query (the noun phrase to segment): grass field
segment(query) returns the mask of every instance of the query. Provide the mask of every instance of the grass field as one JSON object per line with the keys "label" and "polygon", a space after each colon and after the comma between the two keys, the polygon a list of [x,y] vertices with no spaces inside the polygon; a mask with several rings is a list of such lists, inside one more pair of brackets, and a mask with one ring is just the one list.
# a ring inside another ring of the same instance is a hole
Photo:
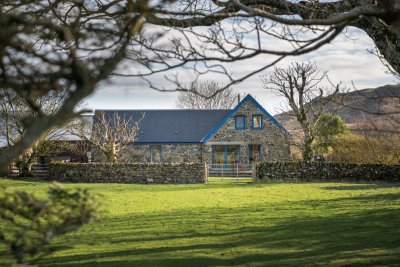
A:
{"label": "grass field", "polygon": [[[57,252],[39,262],[40,266],[66,267],[85,266],[110,266],[114,267],[133,266],[238,266],[400,266],[400,189],[399,185],[377,184],[342,184],[336,183],[268,184],[257,185],[246,183],[223,182],[219,179],[215,179],[205,185],[133,185],[111,184],[68,184],[67,187],[85,187],[98,196],[101,206],[102,214],[99,221],[91,223],[80,230],[58,239],[54,243],[58,248]],[[0,185],[29,190],[41,194],[47,189],[47,183],[0,179]],[[0,262],[7,263],[10,259],[1,254]]]}

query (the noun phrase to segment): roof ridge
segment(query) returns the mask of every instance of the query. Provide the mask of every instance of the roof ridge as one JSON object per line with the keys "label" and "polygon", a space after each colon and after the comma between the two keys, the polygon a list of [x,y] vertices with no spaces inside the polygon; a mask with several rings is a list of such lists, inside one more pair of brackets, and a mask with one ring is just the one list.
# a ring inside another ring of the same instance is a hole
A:
{"label": "roof ridge", "polygon": [[230,111],[233,109],[95,109],[95,111]]}

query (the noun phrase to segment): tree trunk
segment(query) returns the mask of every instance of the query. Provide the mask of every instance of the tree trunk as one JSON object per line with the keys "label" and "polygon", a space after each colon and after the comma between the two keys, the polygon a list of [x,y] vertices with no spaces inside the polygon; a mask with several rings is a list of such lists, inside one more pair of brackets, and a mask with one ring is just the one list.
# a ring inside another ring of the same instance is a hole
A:
{"label": "tree trunk", "polygon": [[380,53],[393,69],[395,72],[400,73],[400,48],[399,44],[400,34],[400,30],[395,27],[390,27],[385,25],[378,19],[374,17],[367,17],[369,18],[364,18],[356,23],[354,26],[358,27],[366,32],[368,35],[374,42],[376,46]]}
{"label": "tree trunk", "polygon": [[305,133],[304,140],[304,146],[302,154],[303,156],[303,160],[305,161],[309,161],[311,160],[313,155],[312,146],[313,139],[309,134]]}
{"label": "tree trunk", "polygon": [[20,176],[25,177],[31,176],[31,174],[32,164],[27,162],[23,162],[21,167],[20,168],[19,173],[20,171]]}
{"label": "tree trunk", "polygon": [[118,160],[117,146],[116,144],[112,139],[107,149],[108,150],[105,154],[106,157],[108,162],[112,163],[116,163]]}
{"label": "tree trunk", "polygon": [[32,149],[30,149],[24,153],[20,158],[19,162],[18,163],[19,175],[24,177],[32,175],[31,174],[31,170],[33,162],[34,156],[33,158],[33,153]]}
{"label": "tree trunk", "polygon": [[114,137],[113,139],[112,137],[113,141],[111,147],[111,161],[112,163],[116,163],[117,161],[117,145]]}
{"label": "tree trunk", "polygon": [[117,162],[117,158],[116,154],[111,152],[109,155],[108,160],[110,163],[116,163]]}

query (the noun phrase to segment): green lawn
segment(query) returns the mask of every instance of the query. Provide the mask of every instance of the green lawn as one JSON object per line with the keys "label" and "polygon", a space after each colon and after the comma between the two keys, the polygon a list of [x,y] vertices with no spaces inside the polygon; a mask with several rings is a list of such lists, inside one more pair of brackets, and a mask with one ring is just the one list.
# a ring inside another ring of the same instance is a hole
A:
{"label": "green lawn", "polygon": [[[40,266],[116,266],[270,266],[400,266],[400,186],[384,184],[347,184],[339,183],[269,184],[256,185],[245,182],[221,182],[220,178],[203,185],[136,185],[114,184],[68,184],[68,187],[86,187],[99,196],[102,206],[101,218],[78,231],[56,240],[58,251],[40,262]],[[16,181],[0,179],[0,184],[42,193],[47,189],[47,183],[42,182]],[[10,260],[0,255],[0,263]]]}

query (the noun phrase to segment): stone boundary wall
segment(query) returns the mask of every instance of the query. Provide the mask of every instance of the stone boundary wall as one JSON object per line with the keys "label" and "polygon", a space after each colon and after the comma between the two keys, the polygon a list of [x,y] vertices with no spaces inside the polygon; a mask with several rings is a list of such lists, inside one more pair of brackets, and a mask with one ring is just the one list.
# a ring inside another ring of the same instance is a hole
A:
{"label": "stone boundary wall", "polygon": [[400,165],[370,164],[331,163],[329,162],[276,162],[274,163],[262,162],[256,164],[256,170],[253,174],[253,179],[256,181],[294,182],[314,182],[337,181],[360,182],[370,181],[393,182],[400,182]]}
{"label": "stone boundary wall", "polygon": [[182,184],[205,183],[208,179],[206,163],[166,163],[162,164],[148,163],[114,163],[55,163],[49,165],[49,179],[61,182],[90,183],[128,183],[143,184],[147,183],[166,184]]}

